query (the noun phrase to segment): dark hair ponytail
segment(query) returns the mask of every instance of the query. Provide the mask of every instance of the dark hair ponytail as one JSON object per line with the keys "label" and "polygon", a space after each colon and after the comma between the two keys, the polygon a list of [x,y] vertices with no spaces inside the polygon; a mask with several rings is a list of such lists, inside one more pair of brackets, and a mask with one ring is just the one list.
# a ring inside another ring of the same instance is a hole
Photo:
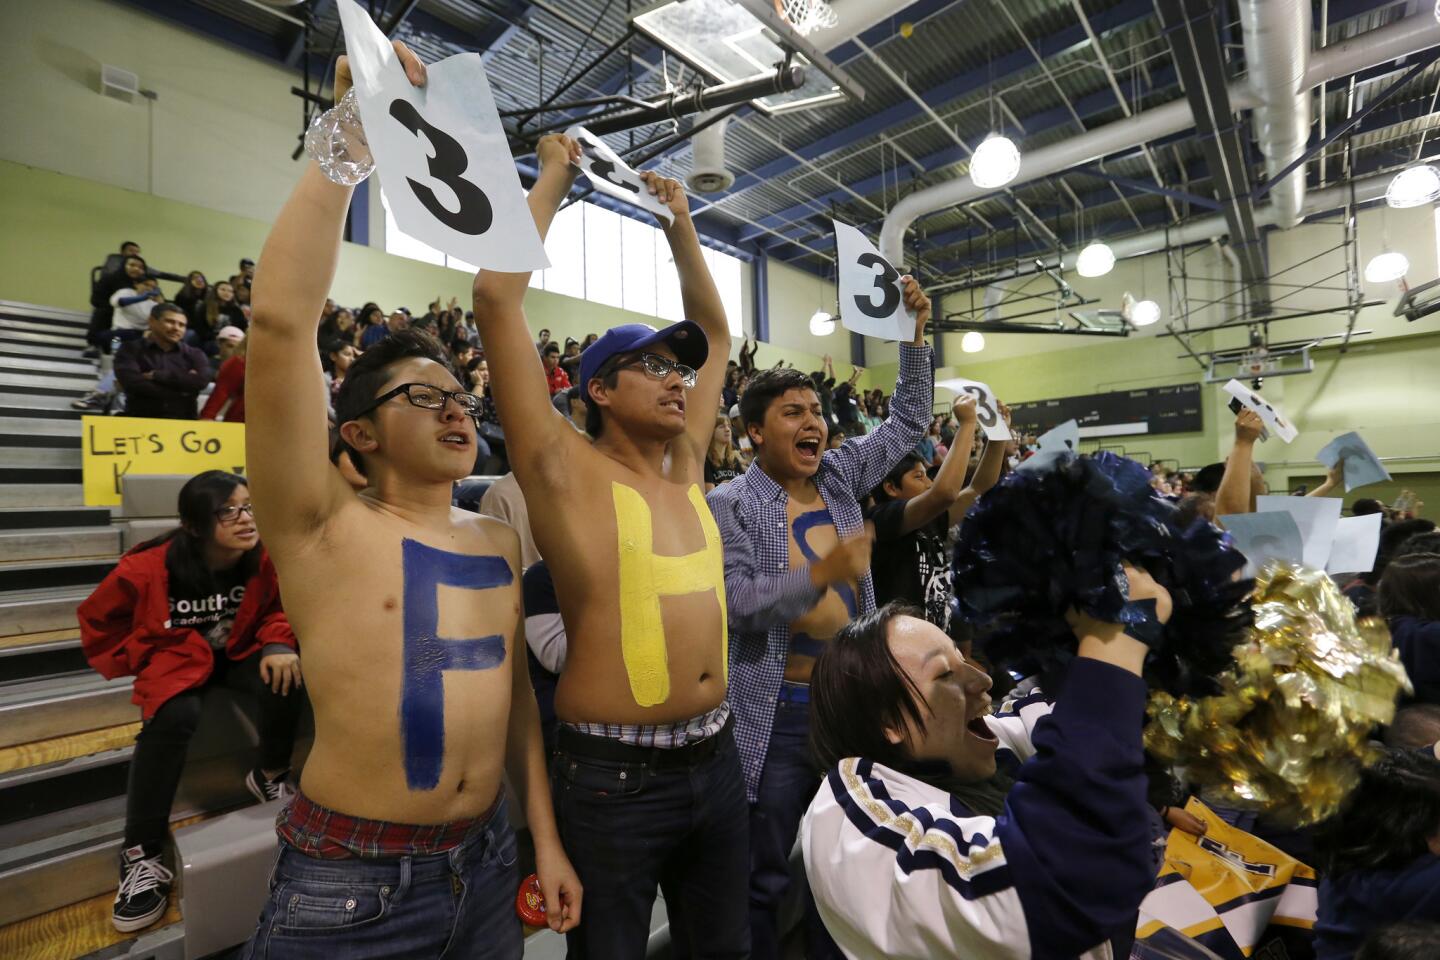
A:
{"label": "dark hair ponytail", "polygon": [[[128,553],[138,553],[167,543],[171,545],[165,561],[171,594],[200,595],[215,591],[217,585],[205,557],[205,547],[213,539],[218,520],[215,514],[226,503],[237,487],[249,485],[242,475],[212,469],[196,475],[186,482],[179,492],[177,508],[181,526],[137,546]],[[237,572],[248,580],[259,568],[261,548],[259,543],[242,556]]]}

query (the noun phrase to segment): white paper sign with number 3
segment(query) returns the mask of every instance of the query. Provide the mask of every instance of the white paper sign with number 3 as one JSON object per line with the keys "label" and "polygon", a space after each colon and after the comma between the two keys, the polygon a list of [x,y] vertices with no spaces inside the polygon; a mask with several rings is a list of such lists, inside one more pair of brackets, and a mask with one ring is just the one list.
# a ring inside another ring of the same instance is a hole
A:
{"label": "white paper sign with number 3", "polygon": [[1282,412],[1258,394],[1235,379],[1231,379],[1224,385],[1223,390],[1239,401],[1244,406],[1258,414],[1268,429],[1278,436],[1287,444],[1293,441],[1298,434],[1298,428],[1284,416]]}
{"label": "white paper sign with number 3", "polygon": [[468,263],[499,271],[516,272],[544,269],[550,264],[528,208],[479,54],[458,54],[428,67],[425,87],[412,86],[390,42],[355,0],[337,0],[364,128],[391,212],[401,230],[420,241]]}
{"label": "white paper sign with number 3", "polygon": [[844,328],[863,335],[891,341],[911,341],[914,337],[916,315],[905,306],[899,273],[878,251],[865,235],[855,227],[833,220],[836,239],[840,316]]}
{"label": "white paper sign with number 3", "polygon": [[636,171],[631,168],[598,137],[588,132],[583,126],[575,125],[565,131],[565,135],[575,139],[582,148],[580,166],[596,190],[622,201],[639,207],[652,214],[668,225],[673,222],[673,215],[668,206],[654,196]]}
{"label": "white paper sign with number 3", "polygon": [[936,382],[935,387],[948,389],[955,393],[966,393],[975,397],[977,420],[988,440],[1009,441],[1012,435],[1000,410],[999,403],[992,390],[984,383],[963,378],[953,378]]}

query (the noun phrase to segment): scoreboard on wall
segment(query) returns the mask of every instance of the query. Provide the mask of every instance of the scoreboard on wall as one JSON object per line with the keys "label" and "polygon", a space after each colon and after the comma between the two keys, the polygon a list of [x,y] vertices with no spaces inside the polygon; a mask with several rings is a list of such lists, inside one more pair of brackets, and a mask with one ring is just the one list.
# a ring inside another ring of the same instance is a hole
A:
{"label": "scoreboard on wall", "polygon": [[1071,419],[1077,421],[1082,438],[1198,432],[1204,429],[1200,383],[1087,395],[1012,404],[1012,427],[1017,434],[1041,434]]}

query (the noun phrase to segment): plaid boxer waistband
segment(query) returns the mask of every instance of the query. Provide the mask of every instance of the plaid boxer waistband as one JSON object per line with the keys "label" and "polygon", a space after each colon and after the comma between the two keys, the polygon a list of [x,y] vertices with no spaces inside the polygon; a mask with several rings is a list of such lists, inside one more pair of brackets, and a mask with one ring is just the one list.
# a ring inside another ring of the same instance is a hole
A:
{"label": "plaid boxer waistband", "polygon": [[371,859],[434,855],[446,852],[462,844],[473,831],[489,822],[500,808],[505,794],[502,787],[489,808],[479,816],[437,824],[407,824],[356,817],[335,811],[314,802],[299,791],[276,818],[276,830],[281,839],[298,851],[314,858],[332,860],[355,858]]}

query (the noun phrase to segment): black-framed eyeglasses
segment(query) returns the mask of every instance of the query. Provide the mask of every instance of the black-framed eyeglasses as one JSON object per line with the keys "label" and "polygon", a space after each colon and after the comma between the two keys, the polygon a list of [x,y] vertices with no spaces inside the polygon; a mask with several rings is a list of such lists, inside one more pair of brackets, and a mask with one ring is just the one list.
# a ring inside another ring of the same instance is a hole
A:
{"label": "black-framed eyeglasses", "polygon": [[253,518],[254,512],[252,504],[248,502],[240,505],[228,505],[214,511],[214,515],[220,523],[228,525],[237,521],[242,514]]}
{"label": "black-framed eyeglasses", "polygon": [[696,386],[698,374],[694,368],[662,356],[650,353],[644,353],[637,357],[617,363],[611,369],[618,370],[637,365],[641,366],[645,373],[652,378],[663,381],[672,370],[679,375],[686,389]]}
{"label": "black-framed eyeglasses", "polygon": [[395,397],[404,394],[411,405],[425,409],[442,410],[448,400],[453,400],[468,417],[479,418],[481,411],[481,402],[479,398],[463,391],[451,392],[430,384],[414,382],[402,384],[378,397],[367,407],[356,414],[356,418],[366,415]]}

